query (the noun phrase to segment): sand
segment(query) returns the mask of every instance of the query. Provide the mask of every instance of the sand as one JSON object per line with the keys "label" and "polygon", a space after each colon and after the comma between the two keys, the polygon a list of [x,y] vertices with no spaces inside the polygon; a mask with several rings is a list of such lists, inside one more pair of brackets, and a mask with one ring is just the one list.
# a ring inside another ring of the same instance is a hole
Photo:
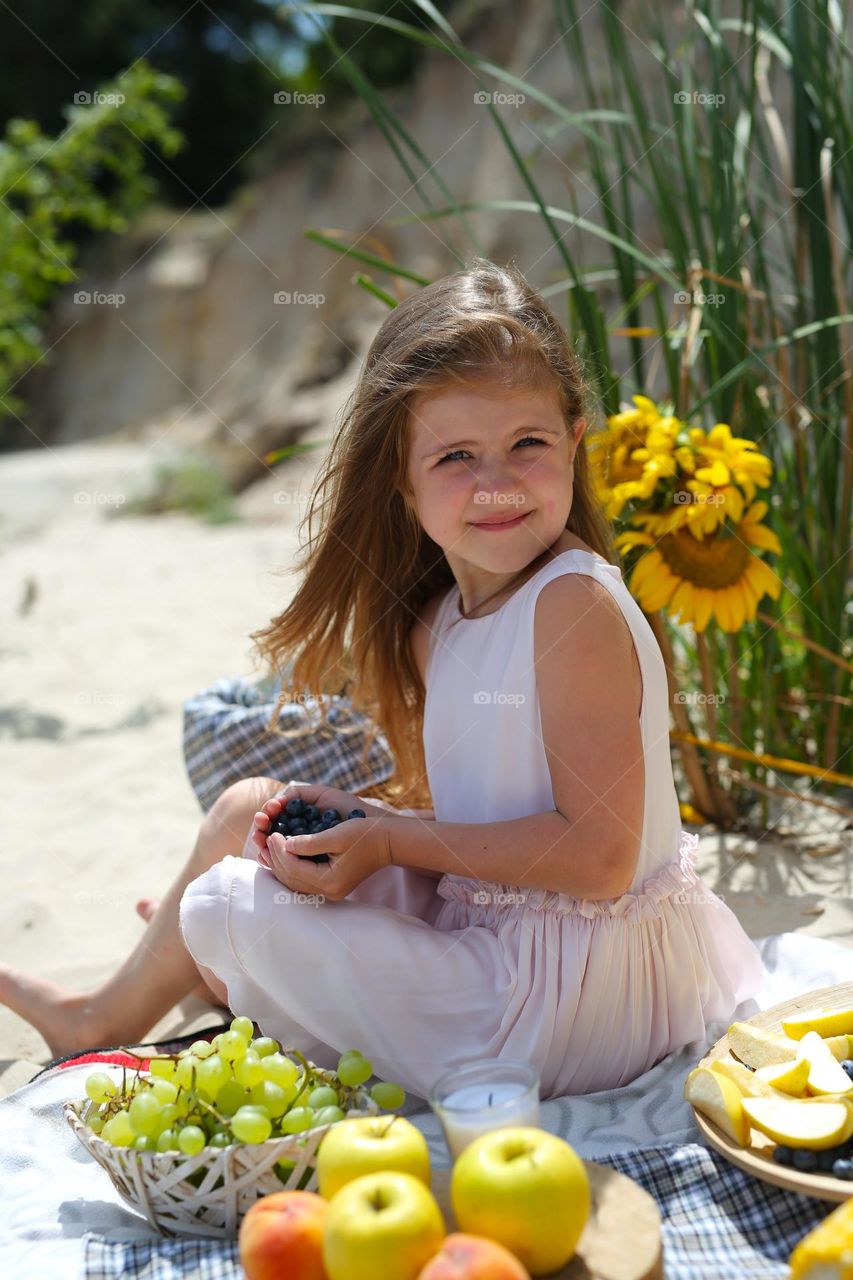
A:
{"label": "sand", "polygon": [[[0,528],[4,557],[1,658],[6,695],[0,738],[0,768],[7,783],[2,802],[2,852],[6,890],[0,902],[0,960],[81,989],[91,987],[114,968],[145,930],[133,907],[137,897],[162,894],[191,849],[202,813],[185,773],[181,746],[182,709],[185,699],[223,675],[256,674],[249,634],[281,608],[294,585],[270,572],[294,561],[300,505],[275,503],[282,476],[268,476],[240,497],[245,522],[215,528],[182,514],[108,519],[106,497],[80,503],[75,495],[123,492],[130,477],[151,466],[150,449],[103,444],[19,453],[0,459]],[[853,945],[852,833],[835,815],[804,805],[779,819],[776,830],[752,841],[703,829],[698,871],[734,910],[751,937],[792,930]],[[50,1057],[46,1044],[30,1024],[0,1007],[0,1095],[27,1081]],[[151,1030],[151,1039],[220,1023],[222,1011],[191,998]],[[303,460],[290,475],[310,477],[312,467]]]}

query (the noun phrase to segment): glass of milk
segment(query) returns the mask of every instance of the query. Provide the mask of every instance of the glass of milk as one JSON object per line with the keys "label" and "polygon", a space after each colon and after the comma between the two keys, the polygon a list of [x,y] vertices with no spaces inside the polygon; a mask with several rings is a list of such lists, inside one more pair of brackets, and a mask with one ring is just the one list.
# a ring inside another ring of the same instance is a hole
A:
{"label": "glass of milk", "polygon": [[454,1160],[474,1139],[491,1130],[505,1127],[526,1126],[539,1127],[539,1074],[530,1062],[503,1058],[472,1060],[443,1074],[430,1091],[430,1104],[440,1120],[451,1156]]}

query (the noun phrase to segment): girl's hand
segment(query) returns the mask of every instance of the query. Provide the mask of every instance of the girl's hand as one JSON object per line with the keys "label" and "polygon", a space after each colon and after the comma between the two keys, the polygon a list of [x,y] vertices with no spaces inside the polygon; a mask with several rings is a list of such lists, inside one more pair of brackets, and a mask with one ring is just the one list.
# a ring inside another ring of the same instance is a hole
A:
{"label": "girl's hand", "polygon": [[[327,831],[311,835],[283,836],[277,833],[268,836],[266,856],[259,859],[285,887],[295,892],[316,895],[331,901],[340,901],[368,876],[392,863],[390,825],[397,819],[376,811],[365,818],[346,819]],[[330,856],[327,864],[307,861],[305,855],[314,855],[325,852]]]}
{"label": "girl's hand", "polygon": [[392,807],[379,800],[367,801],[354,794],[317,784],[290,782],[281,795],[266,802],[254,816],[255,827],[251,839],[259,851],[259,859],[264,865],[269,866],[267,837],[271,826],[291,799],[298,796],[307,804],[314,804],[322,811],[331,808],[336,809],[344,820],[354,808],[361,808],[368,816],[377,816],[385,810],[394,811]]}

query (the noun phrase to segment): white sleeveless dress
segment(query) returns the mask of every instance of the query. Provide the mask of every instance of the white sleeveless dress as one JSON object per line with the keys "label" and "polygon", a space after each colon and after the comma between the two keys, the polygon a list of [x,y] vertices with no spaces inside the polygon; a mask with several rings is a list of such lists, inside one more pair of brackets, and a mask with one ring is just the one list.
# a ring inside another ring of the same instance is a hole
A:
{"label": "white sleeveless dress", "polygon": [[[532,1061],[540,1072],[542,1099],[601,1090],[629,1083],[671,1052],[704,1035],[706,1021],[729,1021],[738,1003],[756,993],[764,977],[760,954],[732,912],[694,872],[697,837],[682,830],[670,759],[668,693],[664,663],[654,634],[616,566],[585,550],[571,549],[556,555],[490,616],[459,620],[460,593],[453,585],[437,610],[426,673],[425,755],[436,821],[496,822],[555,808],[541,732],[533,640],[535,600],[545,583],[568,572],[585,573],[609,589],[631,630],[642,676],[641,726],[645,767],[645,807],[640,859],[630,891],[615,899],[597,901],[448,874],[438,881],[410,868],[390,867],[373,874],[339,903],[290,900],[275,877],[258,863],[248,837],[240,857],[228,856],[188,886],[181,903],[181,929],[190,954],[225,983],[232,1010],[256,1019],[263,1032],[301,1050],[322,1066],[334,1066],[341,1050],[359,1047],[371,1060],[377,1075],[425,1098],[440,1073],[471,1058],[507,1056]],[[503,701],[501,689],[524,694],[524,701]]]}

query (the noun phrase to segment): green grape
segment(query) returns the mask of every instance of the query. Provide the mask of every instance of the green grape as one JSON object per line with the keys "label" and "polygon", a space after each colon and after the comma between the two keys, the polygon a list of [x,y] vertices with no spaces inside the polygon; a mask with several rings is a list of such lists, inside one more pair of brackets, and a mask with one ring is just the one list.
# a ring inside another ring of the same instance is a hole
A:
{"label": "green grape", "polygon": [[97,1114],[87,1121],[89,1129],[95,1134],[100,1135],[105,1122],[103,1115]]}
{"label": "green grape", "polygon": [[268,1080],[263,1080],[251,1090],[251,1103],[265,1108],[273,1118],[281,1117],[287,1109],[290,1100],[286,1091],[276,1084]]}
{"label": "green grape", "polygon": [[222,1034],[222,1040],[219,1050],[220,1055],[227,1061],[234,1062],[241,1060],[246,1054],[248,1047],[248,1039],[233,1030]]}
{"label": "green grape", "polygon": [[283,1116],[281,1122],[281,1129],[283,1133],[292,1134],[302,1132],[311,1128],[315,1123],[313,1110],[308,1107],[296,1107]]}
{"label": "green grape", "polygon": [[284,1089],[294,1085],[299,1075],[299,1069],[293,1061],[285,1055],[277,1052],[272,1054],[262,1057],[261,1062],[264,1077]]}
{"label": "green grape", "polygon": [[232,1021],[230,1025],[231,1032],[238,1034],[248,1043],[252,1038],[254,1034],[254,1025],[251,1019],[245,1016],[237,1016]]}
{"label": "green grape", "polygon": [[370,1096],[380,1107],[386,1110],[392,1110],[401,1107],[405,1101],[406,1095],[402,1087],[397,1084],[379,1081],[370,1088]]}
{"label": "green grape", "polygon": [[166,1080],[173,1080],[175,1076],[177,1067],[177,1063],[174,1058],[152,1057],[149,1063],[149,1072],[154,1077]]}
{"label": "green grape", "polygon": [[262,1142],[269,1138],[272,1131],[272,1124],[269,1114],[259,1107],[253,1106],[244,1106],[239,1109],[232,1118],[231,1126],[234,1136],[241,1142],[255,1144]]}
{"label": "green grape", "polygon": [[179,1149],[177,1148],[177,1132],[172,1128],[168,1128],[159,1135],[156,1142],[156,1150],[161,1153]]}
{"label": "green grape", "polygon": [[116,1086],[111,1077],[103,1072],[96,1072],[87,1076],[85,1084],[85,1091],[89,1099],[99,1104],[114,1096],[116,1090]]}
{"label": "green grape", "polygon": [[342,1058],[339,1063],[337,1074],[341,1083],[348,1087],[356,1087],[367,1081],[374,1072],[370,1061],[360,1056],[350,1055]]}
{"label": "green grape", "polygon": [[336,1106],[338,1103],[338,1095],[336,1090],[329,1086],[324,1085],[316,1087],[309,1092],[307,1099],[307,1105],[311,1106],[313,1109],[318,1110],[325,1106]]}
{"label": "green grape", "polygon": [[279,1052],[279,1045],[277,1041],[270,1037],[259,1037],[252,1040],[249,1047],[255,1051],[262,1059],[272,1054]]}
{"label": "green grape", "polygon": [[199,1091],[212,1100],[216,1098],[219,1092],[231,1078],[231,1072],[230,1067],[219,1054],[213,1054],[200,1062],[196,1074],[196,1084]]}
{"label": "green grape", "polygon": [[205,1059],[215,1052],[211,1042],[204,1040],[197,1040],[190,1045],[189,1052],[200,1059]]}
{"label": "green grape", "polygon": [[232,1145],[233,1139],[226,1131],[215,1132],[209,1139],[208,1144],[211,1148],[221,1149]]}
{"label": "green grape", "polygon": [[183,1154],[190,1155],[198,1154],[206,1145],[206,1136],[203,1130],[195,1125],[185,1125],[177,1135],[178,1148]]}
{"label": "green grape", "polygon": [[233,1116],[239,1108],[249,1102],[248,1092],[232,1078],[219,1091],[216,1098],[216,1106],[218,1111],[227,1116]]}
{"label": "green grape", "polygon": [[104,1124],[101,1136],[115,1146],[130,1146],[136,1136],[131,1126],[127,1113],[121,1110]]}
{"label": "green grape", "polygon": [[334,1123],[345,1118],[345,1113],[338,1105],[326,1105],[316,1112],[314,1126]]}
{"label": "green grape", "polygon": [[130,1103],[127,1113],[129,1121],[135,1135],[147,1136],[155,1131],[161,1111],[161,1105],[151,1091],[146,1091],[135,1095]]}
{"label": "green grape", "polygon": [[150,1086],[149,1092],[163,1105],[173,1103],[178,1093],[178,1088],[173,1082],[161,1079],[155,1079]]}
{"label": "green grape", "polygon": [[156,1151],[156,1140],[150,1136],[139,1135],[132,1141],[131,1148],[141,1151]]}
{"label": "green grape", "polygon": [[250,1048],[243,1059],[237,1063],[234,1069],[234,1078],[246,1088],[251,1089],[265,1078],[261,1058]]}
{"label": "green grape", "polygon": [[187,1054],[186,1056],[182,1056],[177,1068],[175,1080],[182,1088],[187,1089],[191,1088],[193,1084],[193,1072],[197,1070],[200,1064],[200,1059],[196,1058],[194,1054]]}
{"label": "green grape", "polygon": [[165,1129],[172,1128],[180,1117],[180,1112],[176,1103],[167,1103],[162,1106],[156,1125],[153,1132],[153,1136],[158,1137]]}

